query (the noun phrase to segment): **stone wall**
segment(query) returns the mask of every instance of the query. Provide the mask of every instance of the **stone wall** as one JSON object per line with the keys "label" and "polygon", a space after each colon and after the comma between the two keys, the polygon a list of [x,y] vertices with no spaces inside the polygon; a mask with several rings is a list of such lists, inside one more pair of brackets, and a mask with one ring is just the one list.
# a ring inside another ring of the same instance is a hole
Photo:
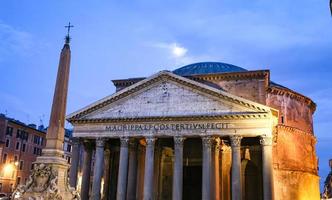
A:
{"label": "stone wall", "polygon": [[274,176],[275,192],[276,200],[290,199],[309,200],[319,199],[319,178],[317,174],[318,172],[318,161],[315,150],[316,139],[311,133],[307,133],[298,129],[291,127],[280,125],[277,128],[277,132],[275,136],[275,144],[273,150]]}
{"label": "stone wall", "polygon": [[217,84],[221,87],[221,88],[225,90],[225,91],[240,97],[253,101],[258,103],[265,104],[266,96],[265,79],[238,79],[234,80],[220,80],[212,81]]}
{"label": "stone wall", "polygon": [[319,176],[309,173],[299,171],[281,170],[274,170],[274,186],[275,200],[320,200],[320,195],[318,187],[319,183]]}
{"label": "stone wall", "polygon": [[274,157],[274,164],[277,169],[297,171],[302,171],[310,173],[317,175],[318,169],[317,165],[318,161],[316,154],[315,148],[316,140],[314,136],[309,133],[304,132],[298,129],[281,125],[277,126],[277,133],[275,139],[276,144],[275,144],[273,149]]}

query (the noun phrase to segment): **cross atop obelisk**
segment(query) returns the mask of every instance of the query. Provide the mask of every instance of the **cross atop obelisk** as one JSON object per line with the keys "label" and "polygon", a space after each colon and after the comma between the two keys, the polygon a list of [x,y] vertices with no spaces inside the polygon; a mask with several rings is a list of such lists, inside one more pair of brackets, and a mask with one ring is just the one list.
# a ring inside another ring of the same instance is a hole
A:
{"label": "cross atop obelisk", "polygon": [[74,27],[75,26],[71,25],[70,21],[67,26],[64,27],[67,28],[67,34],[65,38],[66,45],[67,44],[69,44],[71,38],[70,37],[69,32],[70,34],[70,29]]}

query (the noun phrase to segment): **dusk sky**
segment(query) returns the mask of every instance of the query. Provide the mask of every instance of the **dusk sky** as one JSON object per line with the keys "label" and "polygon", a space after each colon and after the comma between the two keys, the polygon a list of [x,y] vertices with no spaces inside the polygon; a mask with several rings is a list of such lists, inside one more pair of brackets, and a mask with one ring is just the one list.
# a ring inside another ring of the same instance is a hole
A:
{"label": "dusk sky", "polygon": [[102,1],[73,1],[63,0],[51,1],[11,0],[0,2],[0,112],[27,123],[40,123],[40,118],[47,126],[51,105],[60,51],[63,45],[66,32],[64,27],[69,21],[75,26],[71,33],[72,40],[71,44],[72,58],[67,112],[68,114],[114,92],[114,87],[111,82],[112,79],[149,76],[161,70],[173,70],[186,64],[205,61],[219,61],[233,64],[251,70],[269,69],[273,81],[292,89],[309,97],[318,105],[314,118],[314,128],[317,139],[317,153],[319,157],[319,172],[322,184],[329,172],[328,159],[332,157],[332,83],[332,18],[329,11],[328,0],[281,0],[277,1],[261,0],[242,1],[230,0],[201,1],[173,0]]}

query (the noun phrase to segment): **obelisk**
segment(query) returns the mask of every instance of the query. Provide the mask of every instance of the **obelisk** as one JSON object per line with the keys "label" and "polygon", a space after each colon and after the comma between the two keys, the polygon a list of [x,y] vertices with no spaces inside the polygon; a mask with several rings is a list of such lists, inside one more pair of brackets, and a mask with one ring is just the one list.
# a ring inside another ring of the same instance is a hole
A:
{"label": "obelisk", "polygon": [[13,199],[45,199],[66,200],[79,199],[77,192],[69,186],[68,177],[68,173],[69,165],[64,157],[63,145],[64,139],[64,127],[65,123],[66,107],[68,87],[71,55],[70,46],[70,40],[69,31],[72,26],[69,23],[67,35],[65,39],[65,43],[61,51],[53,100],[52,108],[50,117],[49,126],[47,130],[46,140],[46,146],[42,151],[42,156],[39,156],[34,164],[34,168],[31,172],[29,179],[26,184],[17,188],[13,195]]}

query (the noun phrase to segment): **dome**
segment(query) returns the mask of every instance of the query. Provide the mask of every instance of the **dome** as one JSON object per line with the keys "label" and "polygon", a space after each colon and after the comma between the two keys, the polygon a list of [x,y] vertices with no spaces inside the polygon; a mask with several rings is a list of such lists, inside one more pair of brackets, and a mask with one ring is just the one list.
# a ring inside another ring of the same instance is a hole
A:
{"label": "dome", "polygon": [[219,62],[202,62],[198,63],[195,63],[184,66],[177,69],[172,72],[174,73],[181,76],[186,76],[202,74],[208,74],[223,73],[238,72],[242,72],[247,71],[247,70],[237,66],[230,64]]}

